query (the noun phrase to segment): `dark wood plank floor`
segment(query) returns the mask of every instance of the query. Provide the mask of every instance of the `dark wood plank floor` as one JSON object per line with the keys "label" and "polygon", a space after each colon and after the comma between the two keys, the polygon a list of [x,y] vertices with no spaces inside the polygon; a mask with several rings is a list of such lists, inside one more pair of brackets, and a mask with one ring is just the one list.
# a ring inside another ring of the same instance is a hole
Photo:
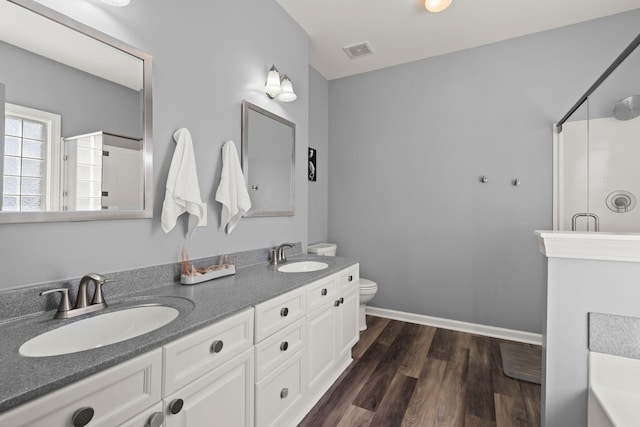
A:
{"label": "dark wood plank floor", "polygon": [[540,426],[541,387],[535,384],[510,378],[504,375],[499,346],[503,340],[376,317],[367,317],[368,329],[361,333],[360,340],[352,350],[354,361],[299,425],[299,427],[475,427],[531,427]]}

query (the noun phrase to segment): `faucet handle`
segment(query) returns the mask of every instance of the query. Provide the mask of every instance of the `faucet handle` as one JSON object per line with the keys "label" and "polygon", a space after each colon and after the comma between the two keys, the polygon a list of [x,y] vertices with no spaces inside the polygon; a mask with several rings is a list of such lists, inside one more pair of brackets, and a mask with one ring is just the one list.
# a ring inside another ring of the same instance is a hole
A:
{"label": "faucet handle", "polygon": [[270,250],[270,264],[276,266],[278,265],[279,258],[278,249],[276,248],[274,248]]}
{"label": "faucet handle", "polygon": [[42,296],[53,293],[58,292],[62,293],[61,297],[57,312],[54,318],[65,318],[66,313],[71,309],[71,305],[69,299],[68,292],[68,288],[56,288],[58,289],[53,289],[41,292],[39,295]]}
{"label": "faucet handle", "polygon": [[108,279],[103,276],[95,274],[101,278],[98,280],[94,280],[95,285],[94,294],[91,304],[106,304],[103,294],[102,290],[102,286],[108,283],[118,281],[114,279]]}

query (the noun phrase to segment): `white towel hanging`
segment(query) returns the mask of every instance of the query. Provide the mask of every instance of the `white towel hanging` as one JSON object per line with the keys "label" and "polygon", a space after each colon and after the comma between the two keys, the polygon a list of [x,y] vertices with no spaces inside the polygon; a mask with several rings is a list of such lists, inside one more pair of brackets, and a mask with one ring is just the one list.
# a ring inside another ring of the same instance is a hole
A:
{"label": "white towel hanging", "polygon": [[220,182],[216,192],[215,200],[222,204],[221,217],[221,228],[226,230],[228,234],[234,229],[241,218],[251,208],[251,203],[235,146],[234,141],[226,141],[222,148],[222,161],[223,165]]}
{"label": "white towel hanging", "polygon": [[171,163],[167,180],[165,197],[163,205],[161,220],[162,229],[167,233],[176,226],[177,218],[185,212],[189,212],[188,229],[188,235],[191,236],[196,227],[207,226],[207,205],[201,201],[200,192],[197,175],[195,158],[191,135],[187,128],[181,128],[174,133],[173,137],[177,145]]}

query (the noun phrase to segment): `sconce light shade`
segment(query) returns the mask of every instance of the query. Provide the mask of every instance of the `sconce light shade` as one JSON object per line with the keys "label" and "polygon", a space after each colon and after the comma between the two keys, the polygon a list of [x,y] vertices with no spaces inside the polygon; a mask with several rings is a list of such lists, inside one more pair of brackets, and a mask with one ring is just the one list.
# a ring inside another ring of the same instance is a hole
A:
{"label": "sconce light shade", "polygon": [[278,71],[275,66],[272,66],[268,72],[267,79],[265,85],[265,92],[272,100],[282,92],[280,76]]}
{"label": "sconce light shade", "polygon": [[105,3],[112,6],[119,6],[119,7],[128,5],[130,2],[130,0],[101,0]]}
{"label": "sconce light shade", "polygon": [[452,1],[453,0],[425,0],[425,6],[428,11],[436,13],[444,10],[449,7]]}
{"label": "sconce light shade", "polygon": [[281,93],[277,95],[277,100],[284,102],[289,102],[293,101],[297,99],[297,95],[293,92],[292,82],[287,75],[283,75],[281,82]]}

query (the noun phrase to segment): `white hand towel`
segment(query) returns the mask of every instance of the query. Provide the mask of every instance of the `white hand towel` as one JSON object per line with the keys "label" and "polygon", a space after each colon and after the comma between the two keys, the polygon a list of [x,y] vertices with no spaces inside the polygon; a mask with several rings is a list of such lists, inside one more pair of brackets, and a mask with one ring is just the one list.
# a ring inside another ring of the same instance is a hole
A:
{"label": "white hand towel", "polygon": [[220,183],[217,189],[215,200],[222,204],[221,219],[221,228],[226,228],[227,233],[231,233],[241,218],[250,208],[251,204],[244,177],[238,157],[235,145],[232,141],[226,141],[222,148],[222,159],[223,165]]}
{"label": "white hand towel", "polygon": [[171,163],[168,176],[161,218],[162,229],[167,233],[176,226],[177,218],[185,212],[189,212],[188,229],[188,235],[192,234],[196,227],[207,225],[207,215],[206,202],[202,204],[196,169],[196,164],[191,135],[187,128],[181,128],[174,133],[173,137],[177,144]]}

